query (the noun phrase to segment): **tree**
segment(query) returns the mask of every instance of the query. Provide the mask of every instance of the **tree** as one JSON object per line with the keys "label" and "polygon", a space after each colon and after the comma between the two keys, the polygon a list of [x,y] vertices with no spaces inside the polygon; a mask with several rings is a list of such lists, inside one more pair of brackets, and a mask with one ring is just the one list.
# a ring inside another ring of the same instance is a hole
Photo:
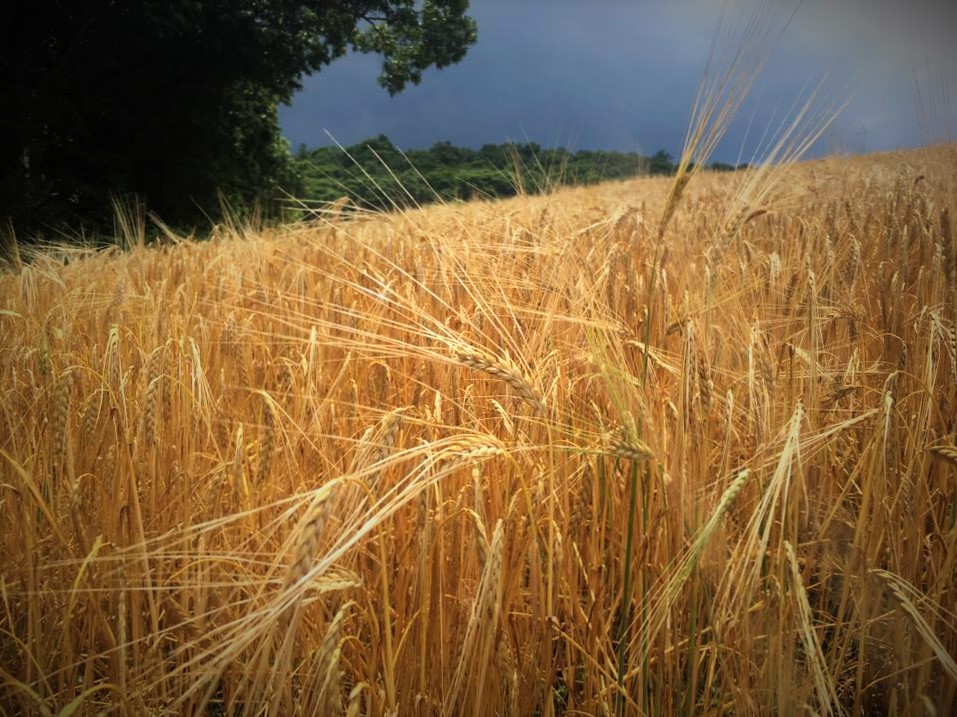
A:
{"label": "tree", "polygon": [[[376,210],[387,210],[440,200],[513,196],[519,191],[532,192],[547,191],[560,185],[579,184],[646,174],[650,160],[635,153],[583,151],[574,153],[562,147],[544,150],[537,145],[485,144],[478,150],[453,145],[447,141],[436,142],[430,149],[410,149],[401,153],[384,134],[341,150],[337,147],[300,148],[295,159],[303,182],[302,199],[313,202],[332,202],[346,195],[359,207]],[[523,151],[530,161],[522,160]]]}
{"label": "tree", "polygon": [[674,172],[675,167],[672,156],[665,149],[659,149],[650,159],[650,171],[652,175],[669,174]]}
{"label": "tree", "polygon": [[466,164],[474,157],[475,152],[467,148],[458,147],[453,145],[447,141],[441,141],[436,143],[431,147],[430,152],[437,164],[444,166],[452,167]]}
{"label": "tree", "polygon": [[423,70],[459,62],[476,39],[476,23],[466,15],[468,0],[32,0],[13,0],[0,11],[0,156],[0,217],[11,217],[18,226],[97,221],[109,216],[111,194],[137,194],[167,222],[180,225],[201,222],[219,210],[219,194],[243,202],[276,195],[280,186],[294,181],[288,147],[279,134],[277,106],[290,101],[304,74],[317,71],[351,49],[383,55],[380,84],[393,94],[421,80]]}
{"label": "tree", "polygon": [[713,171],[726,172],[732,172],[736,169],[735,165],[730,164],[718,161],[714,161],[708,165],[708,168]]}

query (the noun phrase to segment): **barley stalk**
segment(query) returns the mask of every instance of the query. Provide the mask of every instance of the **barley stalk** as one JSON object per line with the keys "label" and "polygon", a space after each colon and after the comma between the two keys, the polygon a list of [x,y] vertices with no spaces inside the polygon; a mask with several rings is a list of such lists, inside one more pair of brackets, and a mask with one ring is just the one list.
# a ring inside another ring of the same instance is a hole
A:
{"label": "barley stalk", "polygon": [[833,682],[826,673],[827,663],[814,627],[813,613],[800,571],[794,549],[789,541],[783,542],[790,569],[790,578],[795,597],[800,628],[799,633],[812,671],[819,704],[829,715],[841,715],[845,712],[841,707]]}

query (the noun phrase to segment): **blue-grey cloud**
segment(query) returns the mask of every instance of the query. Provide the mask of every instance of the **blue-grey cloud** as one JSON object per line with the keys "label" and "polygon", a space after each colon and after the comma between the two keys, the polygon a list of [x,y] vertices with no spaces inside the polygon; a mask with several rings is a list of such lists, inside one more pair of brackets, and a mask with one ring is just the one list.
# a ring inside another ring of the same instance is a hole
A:
{"label": "blue-grey cloud", "polygon": [[[422,84],[392,98],[376,84],[380,61],[374,56],[350,55],[304,81],[304,88],[280,115],[284,132],[293,144],[330,145],[326,131],[344,146],[383,132],[402,148],[426,147],[441,139],[468,146],[528,139],[546,146],[652,151],[662,147],[678,152],[722,4],[708,0],[677,2],[573,2],[569,0],[479,0],[470,9],[479,26],[479,40],[461,63],[442,71],[426,71]],[[893,0],[807,0],[799,9],[750,101],[745,105],[715,157],[734,161],[748,137],[752,145],[768,125],[775,125],[824,70],[829,70],[830,96],[851,94],[848,106],[818,145],[818,153],[836,148],[857,151],[916,145],[920,139],[911,89],[909,62],[920,56],[929,67],[948,67],[953,54],[946,29],[955,13],[929,0],[916,0],[907,13]],[[940,85],[940,72],[922,78],[926,86]]]}

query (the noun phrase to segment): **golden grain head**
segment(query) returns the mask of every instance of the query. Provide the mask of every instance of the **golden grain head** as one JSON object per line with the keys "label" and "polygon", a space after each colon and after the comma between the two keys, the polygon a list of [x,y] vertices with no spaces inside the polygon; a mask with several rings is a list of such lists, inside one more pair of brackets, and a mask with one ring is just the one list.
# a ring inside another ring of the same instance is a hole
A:
{"label": "golden grain head", "polygon": [[934,446],[928,449],[932,456],[957,468],[957,447],[950,445],[942,445],[940,446]]}

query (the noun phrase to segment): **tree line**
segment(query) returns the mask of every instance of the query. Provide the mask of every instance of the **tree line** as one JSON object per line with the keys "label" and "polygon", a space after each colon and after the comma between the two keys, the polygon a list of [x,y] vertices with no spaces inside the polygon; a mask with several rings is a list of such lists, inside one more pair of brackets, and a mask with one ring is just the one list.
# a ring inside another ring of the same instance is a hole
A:
{"label": "tree line", "polygon": [[521,193],[531,194],[554,189],[560,186],[589,184],[601,181],[674,172],[672,156],[662,150],[651,156],[630,152],[583,150],[573,152],[565,148],[544,148],[535,142],[486,144],[477,149],[456,146],[446,141],[436,143],[430,148],[401,151],[383,134],[346,148],[331,146],[309,149],[301,145],[295,155],[297,190],[307,204],[331,202],[346,196],[359,207],[385,210],[441,200],[508,197]]}
{"label": "tree line", "polygon": [[[428,149],[399,150],[384,134],[347,147],[329,146],[310,149],[301,144],[294,157],[295,181],[292,202],[316,206],[348,197],[353,204],[364,209],[386,210],[455,199],[498,198],[549,191],[562,186],[581,185],[640,176],[671,175],[677,169],[672,156],[664,148],[649,156],[633,152],[594,150],[571,151],[565,148],[544,148],[535,142],[486,144],[477,149],[456,146],[446,141],[438,142]],[[715,162],[708,167],[716,171],[732,171],[743,166]]]}

